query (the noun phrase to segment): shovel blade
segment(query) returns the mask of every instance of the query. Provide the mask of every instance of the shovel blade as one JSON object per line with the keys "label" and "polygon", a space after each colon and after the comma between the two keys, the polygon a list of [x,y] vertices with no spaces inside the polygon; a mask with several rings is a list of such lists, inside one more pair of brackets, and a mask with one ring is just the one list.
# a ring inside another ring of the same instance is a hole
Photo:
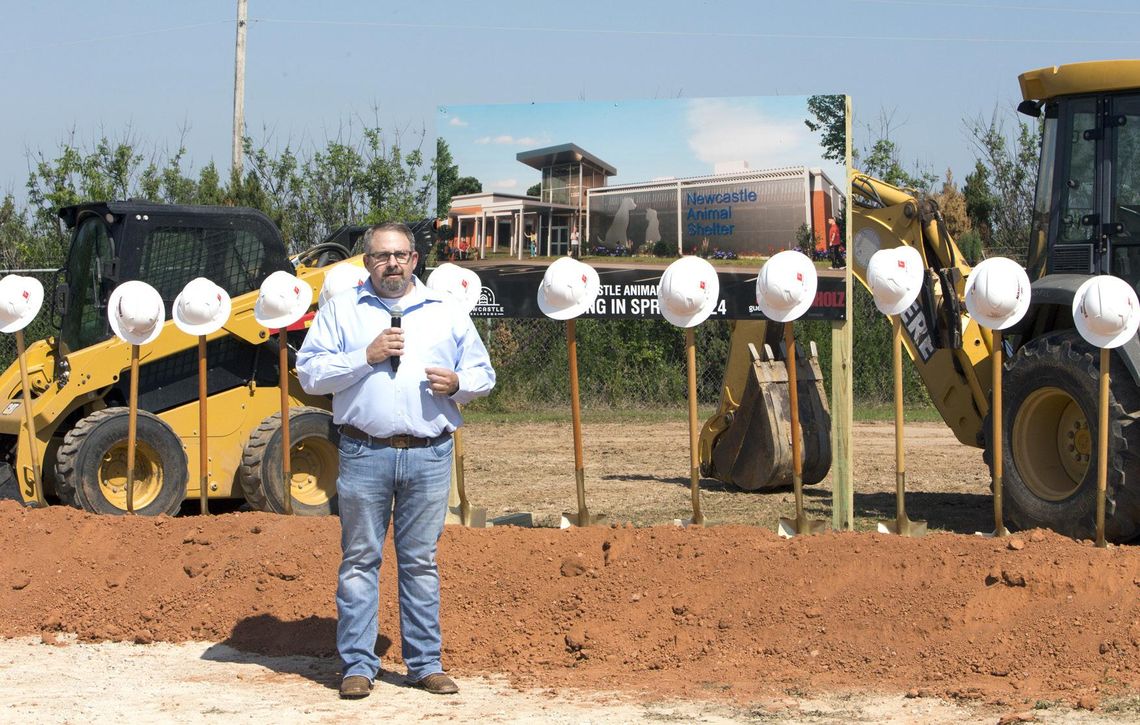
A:
{"label": "shovel blade", "polygon": [[601,524],[605,521],[605,514],[574,513],[564,513],[561,515],[560,528],[564,529],[572,527],[582,527]]}
{"label": "shovel blade", "polygon": [[781,517],[779,521],[777,532],[782,538],[791,538],[797,535],[808,535],[824,533],[827,529],[827,522],[823,520],[812,520],[805,517],[797,519],[793,518]]}
{"label": "shovel blade", "polygon": [[975,532],[975,536],[978,536],[986,538],[993,538],[1008,537],[1011,533],[1003,527],[1000,531],[995,529],[993,532],[983,532],[979,531]]}
{"label": "shovel blade", "polygon": [[457,507],[449,507],[447,519],[447,523],[460,524],[467,527],[476,528],[485,528],[487,525],[487,512],[485,508],[467,507],[455,506]]}
{"label": "shovel blade", "polygon": [[905,518],[901,519],[878,521],[877,528],[878,533],[891,534],[916,538],[924,536],[927,532],[927,522],[923,521],[914,521]]}

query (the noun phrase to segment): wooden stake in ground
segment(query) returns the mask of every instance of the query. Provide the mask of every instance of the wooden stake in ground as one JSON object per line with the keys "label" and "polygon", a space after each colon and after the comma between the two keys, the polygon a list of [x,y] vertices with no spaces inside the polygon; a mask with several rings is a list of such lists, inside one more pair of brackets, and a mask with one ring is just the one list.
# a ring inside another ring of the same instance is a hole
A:
{"label": "wooden stake in ground", "polygon": [[1004,526],[1003,517],[1003,498],[1002,494],[1003,456],[1002,361],[1002,334],[1000,330],[993,330],[993,349],[991,354],[992,376],[992,401],[991,418],[992,430],[991,435],[992,443],[994,511],[995,528],[992,535],[996,537],[1008,536],[1009,532]]}

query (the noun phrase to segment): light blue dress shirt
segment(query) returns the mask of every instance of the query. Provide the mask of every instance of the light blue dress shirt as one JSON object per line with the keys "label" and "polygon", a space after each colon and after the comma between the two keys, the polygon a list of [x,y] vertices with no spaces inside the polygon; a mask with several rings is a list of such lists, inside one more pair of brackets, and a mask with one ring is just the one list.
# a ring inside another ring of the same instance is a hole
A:
{"label": "light blue dress shirt", "polygon": [[[351,425],[373,436],[411,435],[430,438],[455,430],[462,422],[458,406],[490,392],[497,380],[487,351],[470,318],[457,303],[426,287],[413,275],[413,288],[401,300],[379,298],[369,278],[363,285],[332,297],[320,308],[297,355],[296,368],[302,389],[314,395],[332,394],[334,423]],[[390,309],[398,302],[403,309],[402,324],[406,343],[398,370],[394,373],[389,359],[372,365],[367,362],[366,347],[384,330],[392,326]],[[451,396],[432,393],[424,370],[428,367],[442,367],[456,371],[459,379],[459,390]]]}

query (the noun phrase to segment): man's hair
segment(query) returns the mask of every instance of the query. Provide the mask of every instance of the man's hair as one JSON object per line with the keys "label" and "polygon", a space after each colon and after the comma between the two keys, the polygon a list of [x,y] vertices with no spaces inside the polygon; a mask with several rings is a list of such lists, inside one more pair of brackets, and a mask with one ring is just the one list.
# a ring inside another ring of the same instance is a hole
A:
{"label": "man's hair", "polygon": [[371,226],[365,232],[363,238],[363,252],[372,252],[370,244],[374,234],[378,232],[397,232],[403,235],[407,239],[409,251],[416,252],[414,235],[411,229],[404,223],[390,221]]}

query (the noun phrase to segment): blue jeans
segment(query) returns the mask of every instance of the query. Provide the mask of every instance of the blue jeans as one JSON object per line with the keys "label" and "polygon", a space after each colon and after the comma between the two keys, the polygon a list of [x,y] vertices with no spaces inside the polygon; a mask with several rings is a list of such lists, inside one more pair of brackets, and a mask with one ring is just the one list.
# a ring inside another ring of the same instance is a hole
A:
{"label": "blue jeans", "polygon": [[451,436],[437,440],[428,447],[401,449],[380,447],[342,435],[339,446],[338,506],[342,529],[342,561],[339,571],[336,600],[338,613],[337,646],[342,660],[344,676],[362,675],[374,680],[381,666],[375,648],[378,633],[379,577],[383,545],[390,519],[394,517],[394,539],[397,561],[402,653],[410,680],[417,680],[441,670],[440,590],[436,554],[447,512],[453,443]]}

